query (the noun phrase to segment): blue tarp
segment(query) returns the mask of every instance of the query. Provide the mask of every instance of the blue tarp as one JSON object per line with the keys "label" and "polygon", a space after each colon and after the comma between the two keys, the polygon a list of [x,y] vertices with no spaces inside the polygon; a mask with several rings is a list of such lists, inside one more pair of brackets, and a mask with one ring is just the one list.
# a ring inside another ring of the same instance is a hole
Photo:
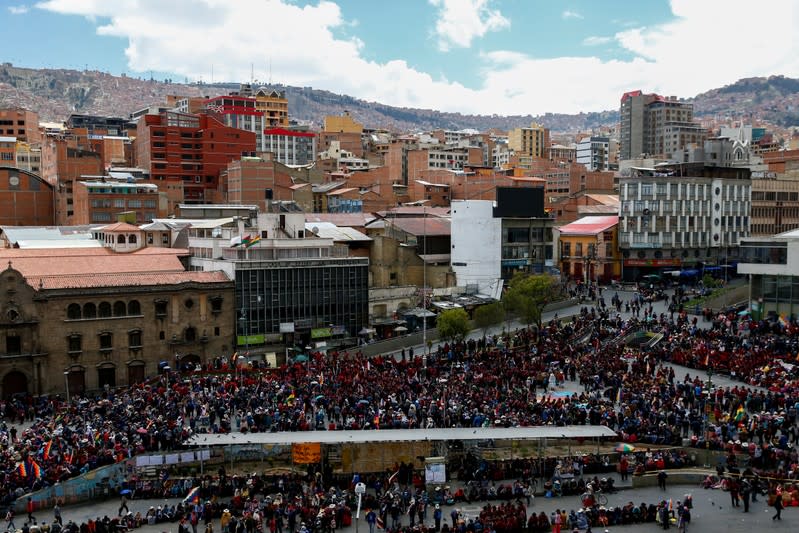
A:
{"label": "blue tarp", "polygon": [[721,271],[721,267],[719,266],[708,266],[710,267],[705,267],[704,270],[706,272],[712,272]]}
{"label": "blue tarp", "polygon": [[680,276],[683,277],[691,277],[700,275],[698,270],[691,269],[693,270],[684,270],[680,272]]}

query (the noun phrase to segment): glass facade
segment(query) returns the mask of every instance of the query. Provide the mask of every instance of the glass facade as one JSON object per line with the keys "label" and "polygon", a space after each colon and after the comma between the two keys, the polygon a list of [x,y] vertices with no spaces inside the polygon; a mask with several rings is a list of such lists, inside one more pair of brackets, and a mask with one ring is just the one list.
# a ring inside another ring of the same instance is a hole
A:
{"label": "glass facade", "polygon": [[752,302],[757,302],[762,309],[762,318],[770,315],[799,316],[799,277],[793,276],[752,275],[751,290],[751,296]]}
{"label": "glass facade", "polygon": [[349,335],[355,336],[360,329],[368,325],[368,259],[349,258],[340,260],[308,261],[266,263],[262,262],[238,263],[236,270],[236,305],[238,310],[237,331],[238,336],[249,336],[280,333],[280,323],[294,322],[298,334],[304,329],[325,326],[343,326]]}

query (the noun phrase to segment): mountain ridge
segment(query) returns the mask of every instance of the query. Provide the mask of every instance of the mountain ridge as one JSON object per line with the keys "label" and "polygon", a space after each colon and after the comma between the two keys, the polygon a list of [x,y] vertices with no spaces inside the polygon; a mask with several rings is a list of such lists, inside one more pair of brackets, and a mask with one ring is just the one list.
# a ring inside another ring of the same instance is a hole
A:
{"label": "mountain ridge", "polygon": [[[20,106],[39,112],[41,121],[63,121],[72,113],[124,116],[150,105],[160,105],[167,95],[200,96],[214,96],[238,89],[238,83],[182,84],[107,74],[99,71],[80,71],[65,69],[30,69],[5,63],[0,66],[0,107]],[[271,84],[269,88],[286,92],[291,118],[319,126],[325,115],[337,115],[346,110],[367,127],[383,128],[398,132],[443,129],[506,130],[539,122],[555,132],[587,131],[618,123],[618,110],[610,110],[572,114],[548,113],[541,115],[471,115],[424,109],[391,106],[319,89]],[[747,78],[684,100],[694,103],[696,116],[726,116],[742,119],[764,121],[782,126],[799,125],[799,80],[777,75],[766,78]]]}

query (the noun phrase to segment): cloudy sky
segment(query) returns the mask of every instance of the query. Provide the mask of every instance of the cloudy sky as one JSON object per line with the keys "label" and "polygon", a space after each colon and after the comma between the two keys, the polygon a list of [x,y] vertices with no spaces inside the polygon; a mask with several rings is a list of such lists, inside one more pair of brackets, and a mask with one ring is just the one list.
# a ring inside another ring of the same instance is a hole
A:
{"label": "cloudy sky", "polygon": [[0,0],[6,11],[1,59],[21,66],[104,70],[134,76],[212,81],[234,81],[255,80],[318,88],[393,105],[483,114],[532,114],[616,109],[622,92],[634,89],[686,97],[747,77],[780,74],[799,78],[799,0],[772,0],[762,3],[740,0],[321,0],[50,0],[35,2]]}

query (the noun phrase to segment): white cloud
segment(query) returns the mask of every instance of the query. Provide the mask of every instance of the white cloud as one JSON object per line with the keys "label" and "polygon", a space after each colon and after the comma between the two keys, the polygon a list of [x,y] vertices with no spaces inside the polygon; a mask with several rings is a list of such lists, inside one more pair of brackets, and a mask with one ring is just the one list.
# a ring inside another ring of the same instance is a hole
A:
{"label": "white cloud", "polygon": [[[336,4],[328,0],[304,7],[278,0],[205,0],[201,3],[193,0],[110,2],[106,0],[50,0],[37,5],[59,13],[98,17],[98,33],[128,39],[127,55],[129,68],[137,73],[152,70],[208,80],[212,64],[215,79],[249,80],[251,62],[256,65],[256,78],[265,79],[270,61],[273,79],[289,85],[314,87],[392,105],[486,114],[513,114],[591,111],[618,108],[621,93],[635,89],[685,97],[750,76],[781,74],[799,78],[799,43],[793,32],[799,25],[799,9],[792,0],[774,0],[766,10],[746,0],[671,0],[674,21],[646,28],[633,28],[617,33],[612,40],[633,59],[603,60],[594,56],[542,58],[512,50],[497,50],[475,53],[474,67],[481,81],[476,88],[411,68],[404,57],[385,62],[365,60],[365,44],[356,37],[338,38],[334,32],[354,33]],[[769,27],[769,39],[753,37],[752,28]]]}
{"label": "white cloud", "polygon": [[589,36],[582,41],[583,45],[588,46],[596,46],[600,45],[607,44],[613,41],[613,37],[603,36]]}
{"label": "white cloud", "polygon": [[570,10],[564,10],[561,15],[563,19],[583,19],[584,17],[583,15],[578,12]]}
{"label": "white cloud", "polygon": [[24,5],[19,5],[15,6],[8,6],[8,10],[11,14],[16,15],[21,15],[27,13],[29,10],[28,6]]}
{"label": "white cloud", "polygon": [[435,33],[438,38],[438,46],[441,51],[447,51],[454,47],[465,48],[470,47],[473,40],[483,36],[490,31],[496,31],[510,27],[510,21],[499,10],[490,8],[490,0],[429,0],[430,4],[438,9],[438,18],[435,28]]}

